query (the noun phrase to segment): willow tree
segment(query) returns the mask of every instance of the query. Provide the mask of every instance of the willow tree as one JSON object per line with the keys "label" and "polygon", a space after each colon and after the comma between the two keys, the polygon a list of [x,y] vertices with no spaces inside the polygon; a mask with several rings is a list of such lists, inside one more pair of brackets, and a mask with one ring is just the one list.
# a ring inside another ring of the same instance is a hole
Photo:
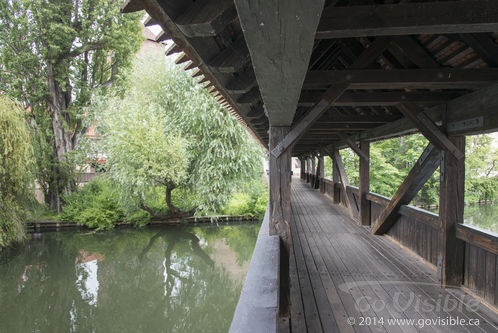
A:
{"label": "willow tree", "polygon": [[33,158],[32,143],[29,130],[25,120],[25,111],[17,104],[5,96],[0,95],[0,248],[6,246],[12,242],[22,240],[24,236],[24,228],[23,221],[24,213],[23,204],[28,200],[31,177],[30,168],[32,166]]}
{"label": "willow tree", "polygon": [[71,170],[71,166],[67,168],[68,154],[75,149],[81,135],[85,130],[82,121],[84,109],[95,89],[108,87],[118,80],[122,72],[130,63],[130,56],[136,52],[141,42],[139,19],[140,14],[128,15],[121,15],[119,11],[121,0],[10,0],[0,2],[0,91],[7,93],[21,102],[25,108],[29,108],[39,132],[37,154],[39,169],[39,181],[45,191],[46,199],[53,208],[60,208],[60,192],[70,191],[71,178],[63,175],[65,169]]}
{"label": "willow tree", "polygon": [[[262,174],[262,149],[240,124],[203,89],[179,66],[171,63],[160,53],[149,58],[139,60],[130,76],[127,90],[118,92],[114,98],[101,105],[101,109],[108,112],[96,112],[105,115],[100,120],[105,135],[103,152],[109,157],[109,174],[122,185],[129,189],[131,184],[136,184],[143,174],[152,176],[154,168],[149,171],[145,166],[155,154],[153,150],[166,149],[168,142],[158,135],[156,139],[150,139],[148,131],[137,133],[136,126],[126,120],[133,112],[137,119],[146,119],[150,112],[154,112],[156,119],[155,130],[165,131],[169,135],[176,135],[184,139],[185,145],[178,145],[177,149],[187,158],[187,164],[172,165],[163,163],[164,168],[172,172],[183,173],[182,177],[168,177],[172,181],[162,182],[170,212],[176,214],[181,213],[171,200],[172,193],[182,193],[181,199],[188,202],[188,206],[198,213],[209,214],[217,211],[230,199],[230,194],[242,184]],[[115,161],[126,161],[135,168],[136,172],[121,168]],[[127,153],[135,144],[142,149],[133,148],[134,154]],[[142,198],[135,195],[135,202],[141,202]],[[142,122],[147,128],[148,119]],[[121,142],[121,147],[114,143]],[[123,127],[123,122],[129,125]]]}

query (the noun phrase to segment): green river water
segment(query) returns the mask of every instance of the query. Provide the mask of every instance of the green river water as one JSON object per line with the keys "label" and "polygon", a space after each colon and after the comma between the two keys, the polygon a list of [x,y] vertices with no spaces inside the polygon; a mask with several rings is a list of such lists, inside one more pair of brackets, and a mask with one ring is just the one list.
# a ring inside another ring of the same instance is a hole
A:
{"label": "green river water", "polygon": [[129,228],[97,233],[65,231],[34,234],[33,239],[23,246],[0,254],[0,332],[226,332],[229,327],[247,271],[259,228],[259,223],[225,226],[175,227],[136,229]]}
{"label": "green river water", "polygon": [[464,223],[476,226],[489,231],[496,233],[498,233],[498,204],[496,201],[495,203],[480,205],[477,204],[465,206],[464,211]]}

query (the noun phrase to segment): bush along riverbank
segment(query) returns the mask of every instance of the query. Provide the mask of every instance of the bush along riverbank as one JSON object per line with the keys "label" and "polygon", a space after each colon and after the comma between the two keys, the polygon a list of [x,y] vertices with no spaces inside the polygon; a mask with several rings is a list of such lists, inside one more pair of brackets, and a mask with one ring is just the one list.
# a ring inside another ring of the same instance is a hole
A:
{"label": "bush along riverbank", "polygon": [[173,214],[163,200],[165,193],[159,190],[148,196],[148,200],[141,205],[148,208],[132,207],[127,207],[121,199],[123,195],[110,179],[97,177],[90,182],[82,186],[78,191],[64,197],[64,203],[61,214],[49,214],[43,212],[31,217],[31,225],[39,227],[45,225],[50,227],[65,226],[72,224],[83,226],[98,230],[108,230],[113,228],[117,225],[130,225],[139,227],[154,223],[203,222],[254,220],[262,219],[265,212],[268,200],[268,193],[266,185],[262,180],[255,180],[241,186],[240,190],[234,192],[226,205],[215,212],[206,215],[201,212],[194,214],[188,198],[184,192],[172,192],[172,201],[176,207],[185,211],[190,211],[190,214]]}

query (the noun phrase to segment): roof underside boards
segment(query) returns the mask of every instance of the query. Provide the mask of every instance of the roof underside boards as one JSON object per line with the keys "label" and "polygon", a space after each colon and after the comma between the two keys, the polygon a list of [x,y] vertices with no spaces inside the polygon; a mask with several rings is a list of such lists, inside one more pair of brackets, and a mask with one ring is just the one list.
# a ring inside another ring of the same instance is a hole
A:
{"label": "roof underside boards", "polygon": [[[320,16],[318,21],[302,15],[302,27],[297,28],[285,20],[292,16],[283,9],[274,12],[281,25],[273,24],[262,34],[254,24],[260,17],[268,21],[272,16],[262,10],[274,8],[276,1],[266,1],[228,0],[129,0],[123,6],[123,12],[145,9],[150,16],[147,25],[159,24],[167,37],[172,39],[175,44],[168,49],[169,54],[180,53],[186,68],[199,68],[192,71],[215,96],[263,145],[268,146],[268,125],[291,125],[294,129],[323,99],[324,93],[334,85],[345,83],[348,89],[338,98],[331,100],[293,146],[293,155],[302,155],[318,151],[324,146],[344,147],[343,137],[371,141],[415,132],[416,128],[399,110],[400,103],[412,103],[422,108],[439,126],[444,120],[447,132],[465,134],[498,130],[498,68],[498,0],[433,1],[409,0],[326,0],[321,8],[319,0],[314,2]],[[276,91],[286,92],[290,103],[282,103],[283,108],[278,109],[272,96]],[[299,35],[290,43],[292,33],[298,34],[316,25],[314,40]],[[262,76],[261,59],[274,65]],[[239,15],[245,23],[251,14],[256,18],[251,24],[240,24]],[[271,52],[272,41],[279,52]],[[274,68],[283,68],[280,77]],[[266,38],[265,42],[257,43],[258,38]],[[294,0],[295,8],[299,8],[299,1]],[[299,65],[304,62],[305,72]],[[265,114],[264,101],[268,106]]]}

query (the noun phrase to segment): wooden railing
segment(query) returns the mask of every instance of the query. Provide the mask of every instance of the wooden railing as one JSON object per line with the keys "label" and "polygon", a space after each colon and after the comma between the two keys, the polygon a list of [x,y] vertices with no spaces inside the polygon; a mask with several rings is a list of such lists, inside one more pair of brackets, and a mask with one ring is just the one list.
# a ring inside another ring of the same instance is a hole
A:
{"label": "wooden railing", "polygon": [[495,273],[498,271],[498,234],[489,232],[470,225],[461,224],[457,226],[457,238],[465,242],[464,284],[464,286],[494,306],[498,308],[498,274]]}
{"label": "wooden railing", "polygon": [[[490,304],[498,308],[498,273],[498,235],[470,225],[458,224],[456,232],[457,238],[465,242],[464,273],[464,281],[463,286],[482,298]],[[399,211],[399,219],[386,234],[421,257],[435,269],[438,269],[438,265],[440,245],[440,230],[441,226],[439,215],[410,205],[403,205]],[[333,199],[335,203],[347,206],[342,188],[339,183],[334,184],[331,179],[323,178],[320,182],[320,191]],[[366,197],[370,204],[370,223],[374,223],[391,199],[375,193],[368,193]],[[350,185],[349,190],[353,193],[355,200],[359,203],[359,189]]]}

